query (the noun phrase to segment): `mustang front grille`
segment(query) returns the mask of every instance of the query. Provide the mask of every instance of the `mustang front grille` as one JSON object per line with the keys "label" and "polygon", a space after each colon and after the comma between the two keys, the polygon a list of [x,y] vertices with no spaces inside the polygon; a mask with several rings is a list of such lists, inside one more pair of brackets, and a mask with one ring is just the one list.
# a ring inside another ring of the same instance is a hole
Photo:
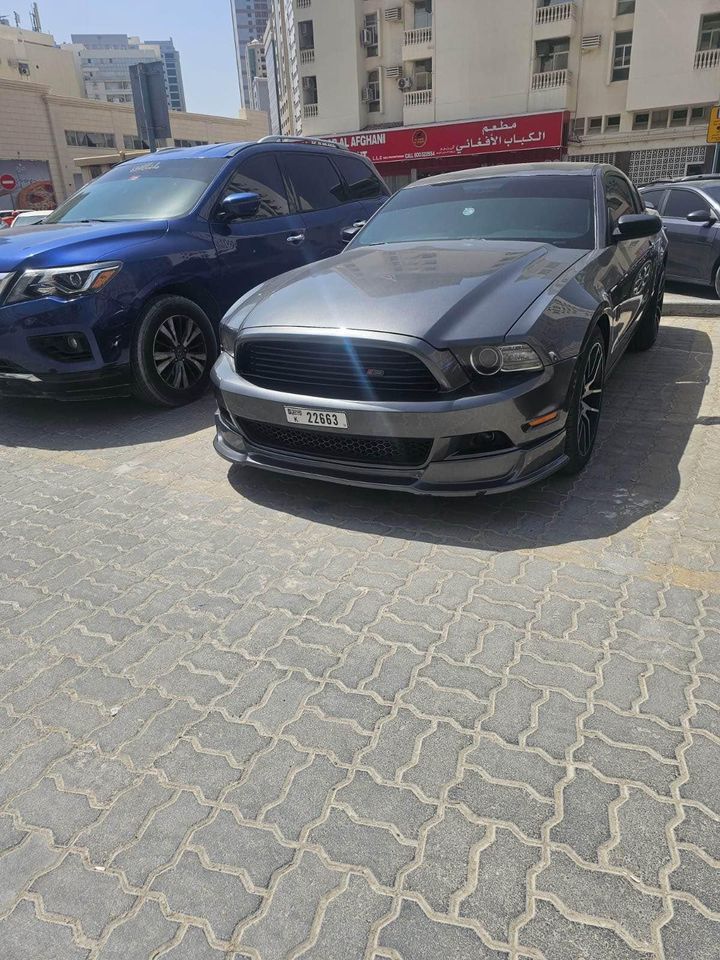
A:
{"label": "mustang front grille", "polygon": [[261,422],[237,418],[237,423],[251,444],[282,452],[329,460],[342,460],[350,462],[392,466],[412,467],[424,464],[429,457],[432,445],[432,439],[355,436],[299,429]]}
{"label": "mustang front grille", "polygon": [[440,385],[424,362],[414,355],[403,350],[355,343],[343,340],[314,342],[300,337],[293,339],[249,340],[239,345],[236,355],[236,371],[247,380],[267,389],[342,399],[372,398],[397,400],[430,398],[439,392]]}

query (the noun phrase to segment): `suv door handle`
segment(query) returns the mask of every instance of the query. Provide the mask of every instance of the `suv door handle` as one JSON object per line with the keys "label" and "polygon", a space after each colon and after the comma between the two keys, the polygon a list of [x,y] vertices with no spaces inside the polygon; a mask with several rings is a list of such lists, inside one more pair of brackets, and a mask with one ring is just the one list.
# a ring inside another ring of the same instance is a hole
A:
{"label": "suv door handle", "polygon": [[287,242],[294,245],[298,245],[305,240],[305,233],[299,233],[294,235],[290,235],[286,238]]}

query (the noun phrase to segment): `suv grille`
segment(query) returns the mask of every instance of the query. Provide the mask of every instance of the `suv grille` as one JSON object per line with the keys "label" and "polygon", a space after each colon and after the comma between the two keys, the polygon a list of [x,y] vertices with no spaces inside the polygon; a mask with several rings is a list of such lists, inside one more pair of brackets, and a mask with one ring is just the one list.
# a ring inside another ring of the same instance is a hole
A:
{"label": "suv grille", "polygon": [[353,343],[348,341],[318,342],[298,338],[290,340],[250,340],[239,344],[236,357],[236,371],[249,381],[265,388],[342,399],[364,398],[391,399],[422,398],[437,394],[441,387],[426,365],[414,355],[397,349]]}
{"label": "suv grille", "polygon": [[432,445],[432,439],[370,437],[356,436],[297,429],[269,423],[238,419],[236,421],[249,441],[260,446],[280,451],[324,459],[341,460],[378,465],[407,466],[420,466],[428,459]]}

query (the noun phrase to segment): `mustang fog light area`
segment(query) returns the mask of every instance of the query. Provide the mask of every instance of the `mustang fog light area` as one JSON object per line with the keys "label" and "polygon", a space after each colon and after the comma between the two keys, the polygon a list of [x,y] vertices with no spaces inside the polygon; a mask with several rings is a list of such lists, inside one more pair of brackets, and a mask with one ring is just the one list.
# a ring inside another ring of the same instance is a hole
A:
{"label": "mustang fog light area", "polygon": [[460,435],[452,439],[449,451],[450,456],[462,456],[475,455],[496,452],[513,448],[513,445],[509,437],[501,431],[486,431],[475,434]]}
{"label": "mustang fog light area", "polygon": [[90,345],[85,335],[81,333],[66,333],[62,334],[37,336],[29,338],[29,342],[32,347],[52,359],[64,362],[75,362],[92,360],[92,351]]}
{"label": "mustang fog light area", "polygon": [[7,298],[7,303],[18,303],[50,296],[65,299],[71,299],[79,295],[98,292],[118,273],[122,266],[121,262],[111,262],[78,265],[78,266],[25,270],[10,289]]}

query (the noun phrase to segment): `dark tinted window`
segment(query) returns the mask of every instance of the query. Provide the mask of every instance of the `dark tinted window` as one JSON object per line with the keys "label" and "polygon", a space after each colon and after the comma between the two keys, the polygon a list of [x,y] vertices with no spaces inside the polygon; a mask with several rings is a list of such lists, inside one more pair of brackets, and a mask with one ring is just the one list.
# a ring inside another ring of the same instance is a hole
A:
{"label": "dark tinted window", "polygon": [[260,207],[255,219],[264,219],[289,214],[289,206],[285,188],[276,159],[271,153],[253,157],[243,162],[232,176],[223,194],[225,196],[231,193],[250,192],[259,194],[261,201]]}
{"label": "dark tinted window", "polygon": [[646,190],[642,192],[642,197],[644,202],[649,204],[659,210],[665,190],[663,189],[659,189],[657,190]]}
{"label": "dark tinted window", "polygon": [[628,183],[618,176],[610,175],[605,178],[606,201],[611,228],[615,227],[619,218],[627,214],[632,214],[636,212],[632,191]]}
{"label": "dark tinted window", "polygon": [[594,248],[593,179],[589,176],[530,175],[490,177],[474,180],[408,187],[395,194],[360,233],[354,246],[412,241],[483,240],[524,240],[580,249]]}
{"label": "dark tinted window", "polygon": [[348,185],[350,200],[358,200],[383,196],[387,193],[380,180],[366,163],[356,157],[339,155],[335,161]]}
{"label": "dark tinted window", "polygon": [[299,153],[282,156],[282,162],[288,179],[297,199],[298,209],[302,212],[325,209],[339,205],[345,201],[344,189],[334,166],[328,157],[320,154]]}
{"label": "dark tinted window", "polygon": [[707,202],[698,194],[692,191],[675,189],[671,189],[664,213],[665,217],[686,218],[689,213],[700,210],[710,210]]}

